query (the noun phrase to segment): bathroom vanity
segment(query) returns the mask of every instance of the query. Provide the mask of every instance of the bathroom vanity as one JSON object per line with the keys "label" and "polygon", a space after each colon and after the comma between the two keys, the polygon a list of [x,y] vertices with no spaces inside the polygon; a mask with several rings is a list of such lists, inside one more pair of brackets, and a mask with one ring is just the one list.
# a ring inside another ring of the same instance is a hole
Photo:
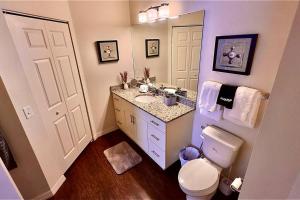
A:
{"label": "bathroom vanity", "polygon": [[[200,56],[204,15],[204,11],[197,12],[181,15],[175,19],[169,19],[152,23],[136,24],[132,24],[131,28],[132,42],[132,48],[134,79],[133,87],[139,84],[134,84],[137,80],[142,85],[141,92],[148,92],[148,85],[153,93],[154,90],[155,96],[148,93],[145,95],[140,93],[138,88],[132,88],[125,90],[113,86],[111,89],[113,96],[114,107],[117,125],[136,143],[163,169],[165,169],[178,160],[178,155],[180,150],[191,143],[194,110],[196,105],[198,78],[200,63]],[[155,56],[147,56],[152,50]],[[173,105],[176,99],[177,104]],[[150,46],[154,48],[146,48]]]}
{"label": "bathroom vanity", "polygon": [[117,89],[112,89],[116,121],[119,128],[123,131],[137,144],[163,169],[165,169],[178,160],[178,154],[181,148],[191,143],[193,120],[194,108],[177,102],[177,105],[171,106],[166,106],[163,102],[163,96],[158,96],[146,95],[140,94],[136,88],[130,88],[129,90]]}

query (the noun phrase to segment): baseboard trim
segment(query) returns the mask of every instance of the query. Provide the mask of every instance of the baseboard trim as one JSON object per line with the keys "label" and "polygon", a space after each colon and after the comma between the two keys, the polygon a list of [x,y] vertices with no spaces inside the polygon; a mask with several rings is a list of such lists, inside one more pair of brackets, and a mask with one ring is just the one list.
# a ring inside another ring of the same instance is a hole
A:
{"label": "baseboard trim", "polygon": [[54,195],[62,185],[65,181],[66,179],[64,175],[62,175],[54,185],[51,189],[52,194]]}
{"label": "baseboard trim", "polygon": [[33,198],[31,199],[36,200],[45,200],[51,198],[53,195],[50,189],[49,191],[48,191]]}
{"label": "baseboard trim", "polygon": [[111,132],[115,131],[119,129],[119,127],[115,126],[111,127],[110,127],[103,130],[99,132],[96,132],[96,134],[94,138],[95,138],[95,140],[101,136],[102,136]]}
{"label": "baseboard trim", "polygon": [[54,185],[55,186],[50,187],[52,188],[46,192],[39,195],[33,198],[35,200],[44,200],[48,199],[53,196],[55,195],[55,194],[64,182],[66,179],[64,175],[62,175]]}

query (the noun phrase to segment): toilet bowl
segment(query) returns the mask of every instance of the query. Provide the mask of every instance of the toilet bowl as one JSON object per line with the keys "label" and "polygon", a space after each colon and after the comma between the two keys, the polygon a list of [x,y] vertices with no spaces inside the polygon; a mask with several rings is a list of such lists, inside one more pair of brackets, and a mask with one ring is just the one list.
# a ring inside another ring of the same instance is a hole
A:
{"label": "toilet bowl", "polygon": [[189,162],[183,166],[179,172],[178,177],[179,184],[182,190],[186,195],[187,200],[210,200],[213,196],[218,188],[219,180],[221,169],[210,162],[206,159],[200,158],[201,159],[196,159]]}

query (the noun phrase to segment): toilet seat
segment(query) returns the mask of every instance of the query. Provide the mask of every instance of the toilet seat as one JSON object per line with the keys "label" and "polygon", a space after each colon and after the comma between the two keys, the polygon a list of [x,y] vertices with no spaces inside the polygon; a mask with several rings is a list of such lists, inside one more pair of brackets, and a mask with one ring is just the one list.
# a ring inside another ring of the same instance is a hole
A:
{"label": "toilet seat", "polygon": [[181,188],[187,195],[194,196],[203,196],[208,195],[212,193],[217,189],[219,182],[219,170],[211,164],[205,160],[203,159],[195,159],[185,164],[180,170],[178,176],[178,180]]}

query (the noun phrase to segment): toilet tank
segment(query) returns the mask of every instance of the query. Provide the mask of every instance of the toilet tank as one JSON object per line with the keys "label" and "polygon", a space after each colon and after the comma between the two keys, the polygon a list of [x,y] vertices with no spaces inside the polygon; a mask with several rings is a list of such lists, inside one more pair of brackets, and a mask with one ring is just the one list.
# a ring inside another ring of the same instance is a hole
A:
{"label": "toilet tank", "polygon": [[228,132],[218,128],[214,126],[208,126],[202,131],[203,141],[203,147],[202,145],[203,152],[206,157],[207,158],[223,168],[227,168],[231,166],[234,161],[243,142],[241,139]]}

